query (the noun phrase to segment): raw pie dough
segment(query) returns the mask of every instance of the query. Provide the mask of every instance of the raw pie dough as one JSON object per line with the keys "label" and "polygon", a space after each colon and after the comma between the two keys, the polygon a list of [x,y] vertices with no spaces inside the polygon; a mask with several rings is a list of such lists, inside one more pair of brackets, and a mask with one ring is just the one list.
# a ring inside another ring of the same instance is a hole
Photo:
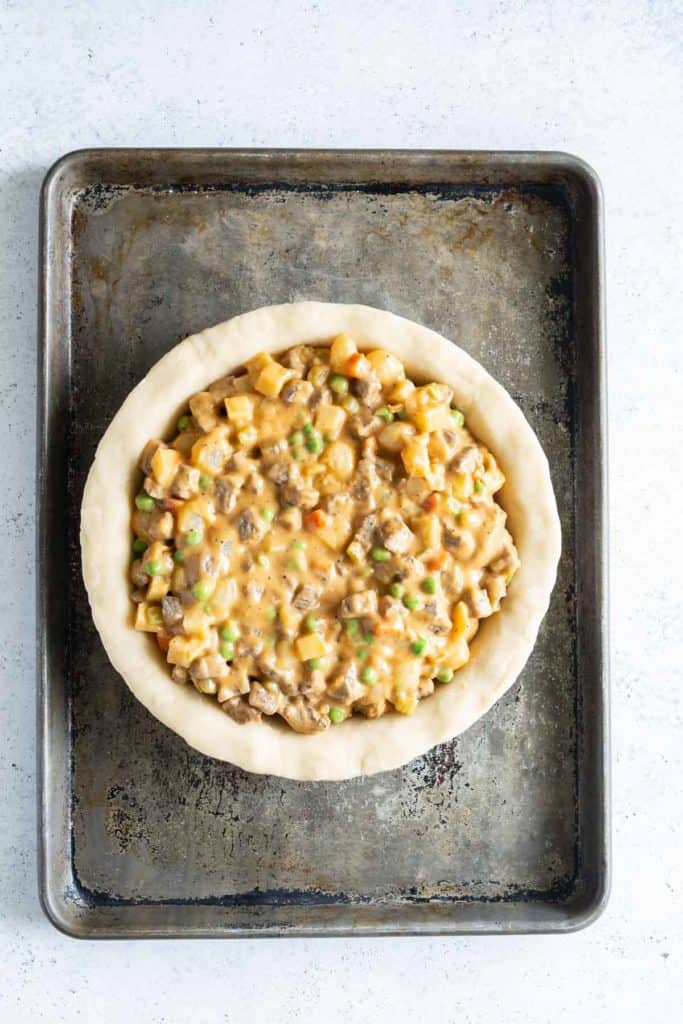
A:
{"label": "raw pie dough", "polygon": [[[305,302],[257,309],[188,338],[166,354],[128,396],[100,442],[85,488],[81,516],[82,571],[96,627],[111,661],[134,694],[157,718],[201,752],[251,771],[302,780],[337,780],[396,768],[467,729],[511,686],[530,655],[554,585],[561,544],[560,525],[546,457],[531,427],[508,393],[472,357],[437,333],[396,315],[365,306]],[[450,684],[438,687],[409,717],[391,713],[374,720],[355,715],[339,726],[305,737],[270,719],[250,726],[239,725],[193,688],[172,684],[163,657],[147,634],[134,631],[129,589],[131,497],[136,486],[138,454],[150,437],[168,437],[189,397],[260,351],[275,353],[299,344],[329,343],[341,331],[350,334],[361,349],[380,347],[396,353],[416,381],[428,379],[448,383],[473,435],[494,453],[508,481],[496,497],[504,508],[522,564],[498,613],[485,621],[472,646],[472,657]]]}

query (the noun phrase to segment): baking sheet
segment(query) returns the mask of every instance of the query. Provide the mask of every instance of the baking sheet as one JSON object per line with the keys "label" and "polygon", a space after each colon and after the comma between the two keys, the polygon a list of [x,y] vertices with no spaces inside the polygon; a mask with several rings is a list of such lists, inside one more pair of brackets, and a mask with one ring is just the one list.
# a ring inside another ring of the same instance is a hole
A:
{"label": "baking sheet", "polygon": [[[189,936],[571,930],[596,916],[607,891],[607,839],[603,357],[602,353],[600,197],[595,175],[577,160],[557,154],[239,151],[111,151],[85,151],[64,157],[47,176],[42,199],[39,616],[41,755],[41,896],[56,926],[76,936]],[[465,347],[520,403],[549,456],[563,527],[563,552],[557,586],[534,652],[517,685],[471,730],[398,771],[342,783],[301,783],[248,774],[195,753],[139,706],[108,662],[92,624],[80,574],[77,519],[83,484],[99,438],[126,394],[162,354],[188,334],[259,305],[303,299],[368,303],[424,323]]]}

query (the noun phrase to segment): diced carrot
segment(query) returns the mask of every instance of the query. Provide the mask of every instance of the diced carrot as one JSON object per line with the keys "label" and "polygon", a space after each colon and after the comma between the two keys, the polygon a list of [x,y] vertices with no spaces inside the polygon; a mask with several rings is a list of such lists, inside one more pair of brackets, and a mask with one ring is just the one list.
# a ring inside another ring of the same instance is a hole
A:
{"label": "diced carrot", "polygon": [[318,508],[307,513],[304,518],[304,522],[307,529],[311,530],[318,529],[326,525],[328,521],[328,517],[324,511]]}
{"label": "diced carrot", "polygon": [[169,633],[162,629],[156,633],[156,638],[158,646],[161,651],[165,653],[168,651],[170,643],[171,637]]}
{"label": "diced carrot", "polygon": [[437,570],[443,567],[447,557],[446,551],[441,550],[436,555],[429,559],[428,563],[427,563],[430,570]]}
{"label": "diced carrot", "polygon": [[423,509],[428,512],[433,512],[437,510],[439,503],[439,495],[437,491],[432,491],[427,495],[422,504]]}
{"label": "diced carrot", "polygon": [[351,377],[358,379],[366,379],[369,375],[371,371],[371,365],[366,357],[361,353],[357,352],[350,356],[345,365],[346,374]]}

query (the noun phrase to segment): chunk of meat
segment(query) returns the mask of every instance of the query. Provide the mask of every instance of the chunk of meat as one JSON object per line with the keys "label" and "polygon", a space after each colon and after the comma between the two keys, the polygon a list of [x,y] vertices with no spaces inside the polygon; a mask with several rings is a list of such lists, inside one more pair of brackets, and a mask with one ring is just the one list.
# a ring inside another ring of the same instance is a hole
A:
{"label": "chunk of meat", "polygon": [[326,689],[326,678],[325,673],[321,670],[309,670],[308,675],[300,685],[299,689],[302,695],[314,704],[320,700]]}
{"label": "chunk of meat", "polygon": [[445,598],[440,596],[426,601],[424,606],[423,613],[429,621],[429,631],[435,635],[445,635],[451,632],[452,625],[449,613],[449,603]]}
{"label": "chunk of meat", "polygon": [[365,686],[359,681],[356,663],[352,661],[348,661],[341,666],[341,670],[327,686],[327,692],[332,700],[346,704],[352,703],[365,695]]}
{"label": "chunk of meat", "polygon": [[313,347],[304,345],[300,345],[292,348],[281,357],[281,361],[283,365],[291,369],[300,377],[304,377],[313,363],[315,356],[315,351]]}
{"label": "chunk of meat", "polygon": [[472,615],[480,619],[490,616],[493,612],[489,596],[486,590],[475,587],[470,587],[465,589],[463,595],[463,599],[469,610]]}
{"label": "chunk of meat", "polygon": [[237,519],[237,528],[239,539],[244,543],[251,543],[261,539],[264,531],[264,525],[263,521],[259,519],[253,509],[247,508],[240,513]]}
{"label": "chunk of meat", "polygon": [[332,400],[332,394],[327,387],[315,387],[312,392],[307,404],[313,412],[317,411],[320,406],[324,404],[330,404]]}
{"label": "chunk of meat", "polygon": [[384,426],[384,422],[373,414],[371,410],[363,406],[357,413],[350,417],[349,422],[349,429],[352,435],[359,439],[366,438],[375,433],[379,432]]}
{"label": "chunk of meat", "polygon": [[282,665],[274,650],[270,648],[263,652],[258,660],[258,669],[263,676],[276,684],[285,695],[295,695],[298,691],[295,667]]}
{"label": "chunk of meat", "polygon": [[322,731],[329,726],[329,718],[317,711],[310,703],[300,696],[295,698],[286,705],[281,712],[282,716],[297,733],[308,734]]}
{"label": "chunk of meat", "polygon": [[258,711],[268,716],[276,714],[279,709],[280,701],[276,695],[272,693],[261,683],[254,681],[251,686],[248,698],[249,705]]}
{"label": "chunk of meat", "polygon": [[227,514],[234,510],[244,479],[236,474],[227,474],[216,478],[214,488],[214,499],[217,511],[223,514]]}
{"label": "chunk of meat", "polygon": [[421,699],[432,694],[435,688],[433,679],[429,678],[424,678],[419,681],[417,695]]}
{"label": "chunk of meat", "polygon": [[351,489],[351,496],[358,503],[360,511],[369,512],[376,508],[376,502],[374,496],[374,491],[378,486],[380,481],[377,474],[374,460],[363,458],[358,463],[355,477]]}
{"label": "chunk of meat", "polygon": [[174,625],[181,622],[183,618],[183,606],[181,601],[178,597],[167,595],[162,598],[161,606],[164,625],[169,626]]}
{"label": "chunk of meat", "polygon": [[352,392],[364,406],[370,409],[374,409],[380,404],[382,388],[379,379],[374,373],[370,373],[367,378],[354,380],[352,384]]}
{"label": "chunk of meat", "polygon": [[452,460],[449,468],[454,469],[459,472],[466,473],[472,473],[482,465],[482,457],[481,450],[475,445],[471,445],[462,449]]}
{"label": "chunk of meat", "polygon": [[282,458],[276,461],[271,465],[267,471],[266,476],[278,486],[288,483],[294,474],[293,470],[299,468],[290,460]]}
{"label": "chunk of meat", "polygon": [[225,660],[216,654],[211,654],[195,659],[190,666],[189,673],[193,681],[197,681],[210,678],[219,679],[226,677],[229,673],[229,669]]}
{"label": "chunk of meat", "polygon": [[250,581],[245,584],[244,591],[246,597],[251,603],[256,604],[260,601],[263,596],[265,589],[263,585],[254,581]]}
{"label": "chunk of meat", "polygon": [[181,685],[187,684],[189,676],[187,669],[177,665],[172,667],[171,676],[172,679],[176,684]]}
{"label": "chunk of meat", "polygon": [[261,721],[262,716],[260,711],[253,707],[242,697],[233,697],[221,703],[220,706],[233,720],[239,724],[252,724]]}
{"label": "chunk of meat", "polygon": [[190,410],[195,421],[202,430],[207,433],[216,427],[221,422],[219,413],[221,406],[222,400],[217,394],[209,392],[199,392],[190,398],[189,403]]}
{"label": "chunk of meat", "polygon": [[368,514],[363,520],[359,528],[355,534],[354,539],[360,546],[364,552],[368,552],[378,539],[378,519],[376,514]]}
{"label": "chunk of meat", "polygon": [[362,698],[357,701],[354,706],[354,710],[360,711],[365,717],[373,719],[382,716],[386,710],[386,699],[379,688],[375,687],[366,691]]}
{"label": "chunk of meat", "polygon": [[280,397],[284,403],[289,405],[294,404],[305,405],[311,399],[314,389],[313,385],[309,381],[301,380],[294,380],[285,384],[280,394]]}
{"label": "chunk of meat", "polygon": [[149,576],[143,568],[143,563],[141,559],[135,559],[131,565],[129,574],[131,581],[136,587],[145,588],[149,582]]}
{"label": "chunk of meat", "polygon": [[400,515],[388,512],[382,513],[380,529],[383,545],[386,549],[395,554],[405,554],[412,546],[415,540],[414,535]]}
{"label": "chunk of meat", "polygon": [[200,473],[198,468],[181,464],[177,470],[170,489],[173,496],[186,500],[199,493],[199,485]]}
{"label": "chunk of meat", "polygon": [[156,481],[153,476],[149,476],[144,479],[143,486],[144,491],[156,500],[161,500],[167,495],[167,489]]}
{"label": "chunk of meat", "polygon": [[304,584],[300,586],[293,602],[293,606],[297,611],[304,612],[308,612],[318,604],[322,589],[311,584]]}
{"label": "chunk of meat", "polygon": [[340,614],[343,619],[354,618],[366,615],[374,616],[377,612],[378,604],[377,592],[374,589],[352,594],[342,600],[340,607]]}
{"label": "chunk of meat", "polygon": [[293,531],[298,531],[302,530],[303,520],[301,509],[292,506],[282,512],[278,518],[278,522],[287,529]]}
{"label": "chunk of meat", "polygon": [[313,508],[317,505],[320,496],[319,491],[314,488],[299,481],[291,481],[282,485],[280,489],[280,500],[283,506],[294,506],[304,510],[309,510]]}
{"label": "chunk of meat", "polygon": [[405,629],[405,621],[408,615],[408,610],[399,599],[386,595],[379,600],[379,614],[393,632],[402,633]]}
{"label": "chunk of meat", "polygon": [[230,374],[221,378],[209,386],[209,391],[212,396],[220,401],[233,396],[244,392],[250,390],[250,382],[247,373],[238,375]]}

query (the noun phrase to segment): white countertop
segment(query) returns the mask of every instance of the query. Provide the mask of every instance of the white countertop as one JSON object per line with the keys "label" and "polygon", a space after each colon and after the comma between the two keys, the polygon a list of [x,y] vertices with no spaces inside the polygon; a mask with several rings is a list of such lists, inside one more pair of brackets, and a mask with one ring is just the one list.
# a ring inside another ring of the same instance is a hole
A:
{"label": "white countertop", "polygon": [[[153,1024],[248,1024],[277,1020],[488,1022],[663,1022],[683,1005],[683,692],[682,482],[683,252],[681,111],[683,12],[673,0],[594,2],[371,3],[279,0],[216,4],[198,2],[2,0],[0,6],[0,355],[3,547],[0,628],[4,657],[0,707],[0,1018],[3,1022],[96,1020]],[[48,165],[69,149],[99,145],[421,147],[568,150],[586,159],[601,175],[606,198],[612,547],[613,758],[614,868],[612,899],[603,917],[587,931],[565,937],[132,943],[80,943],[62,936],[45,919],[37,902],[35,841],[33,533],[38,190]]]}

